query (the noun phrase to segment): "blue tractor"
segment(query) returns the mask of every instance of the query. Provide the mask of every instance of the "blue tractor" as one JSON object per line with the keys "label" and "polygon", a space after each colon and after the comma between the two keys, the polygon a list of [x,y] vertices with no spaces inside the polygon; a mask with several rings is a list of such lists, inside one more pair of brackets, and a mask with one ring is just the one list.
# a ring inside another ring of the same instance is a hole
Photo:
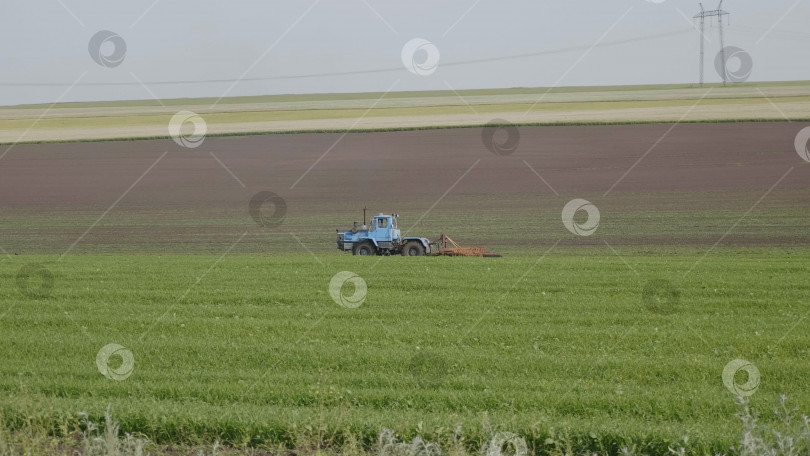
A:
{"label": "blue tractor", "polygon": [[355,255],[389,255],[420,256],[432,254],[431,244],[428,239],[420,237],[402,237],[398,225],[398,214],[386,215],[382,213],[371,218],[368,227],[365,223],[366,217],[364,208],[363,226],[358,222],[354,222],[352,229],[343,231],[337,229],[337,246],[340,251],[350,251]]}

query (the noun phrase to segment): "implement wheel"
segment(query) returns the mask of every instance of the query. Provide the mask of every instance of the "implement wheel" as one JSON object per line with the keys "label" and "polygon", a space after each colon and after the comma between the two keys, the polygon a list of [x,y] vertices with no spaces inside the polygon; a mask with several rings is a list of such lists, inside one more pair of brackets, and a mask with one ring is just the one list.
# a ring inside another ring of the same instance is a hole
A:
{"label": "implement wheel", "polygon": [[375,246],[370,241],[364,241],[354,246],[353,253],[355,255],[372,256],[377,254]]}
{"label": "implement wheel", "polygon": [[420,242],[416,241],[408,241],[402,248],[402,253],[401,251],[402,256],[425,256],[425,248]]}

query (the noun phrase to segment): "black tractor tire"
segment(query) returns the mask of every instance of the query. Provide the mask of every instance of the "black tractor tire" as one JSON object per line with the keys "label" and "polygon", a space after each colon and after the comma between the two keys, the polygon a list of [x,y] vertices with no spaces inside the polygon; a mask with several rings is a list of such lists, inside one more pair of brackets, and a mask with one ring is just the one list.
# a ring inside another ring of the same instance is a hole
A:
{"label": "black tractor tire", "polygon": [[401,252],[402,256],[425,256],[425,248],[420,242],[416,241],[409,241],[403,245]]}
{"label": "black tractor tire", "polygon": [[373,256],[377,254],[376,249],[372,242],[366,241],[358,243],[354,246],[353,251],[353,255]]}

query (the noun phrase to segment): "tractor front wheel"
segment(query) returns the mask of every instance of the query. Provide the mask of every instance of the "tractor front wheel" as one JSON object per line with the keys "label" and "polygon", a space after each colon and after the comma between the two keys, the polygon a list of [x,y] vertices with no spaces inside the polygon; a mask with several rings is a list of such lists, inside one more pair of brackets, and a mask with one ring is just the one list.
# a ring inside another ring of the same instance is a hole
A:
{"label": "tractor front wheel", "polygon": [[353,254],[356,255],[371,256],[376,255],[376,249],[372,242],[361,242],[354,247]]}
{"label": "tractor front wheel", "polygon": [[425,256],[425,249],[423,245],[417,241],[408,241],[402,248],[402,256]]}

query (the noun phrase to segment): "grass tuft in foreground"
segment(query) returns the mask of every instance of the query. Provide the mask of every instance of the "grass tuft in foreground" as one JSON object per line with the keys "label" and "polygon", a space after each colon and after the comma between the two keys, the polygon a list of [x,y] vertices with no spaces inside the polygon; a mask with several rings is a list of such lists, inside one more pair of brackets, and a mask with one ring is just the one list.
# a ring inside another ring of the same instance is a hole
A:
{"label": "grass tuft in foreground", "polygon": [[[0,263],[0,418],[10,434],[68,438],[87,429],[76,413],[86,411],[88,420],[102,423],[109,403],[123,432],[163,445],[198,448],[217,441],[230,448],[373,448],[383,427],[396,430],[396,443],[411,442],[417,436],[446,450],[457,434],[468,451],[477,451],[496,433],[515,433],[540,455],[567,444],[574,453],[619,454],[625,446],[640,454],[659,455],[682,445],[690,455],[725,452],[740,439],[732,386],[748,384],[745,378],[724,379],[726,368],[742,362],[761,379],[749,399],[752,410],[764,410],[786,393],[797,408],[810,411],[810,395],[803,380],[810,376],[807,358],[810,336],[802,324],[808,311],[810,251],[803,249],[715,249],[707,255],[697,250],[669,249],[644,253],[620,247],[615,253],[586,255],[561,249],[543,258],[531,256],[490,259],[323,256],[317,261],[309,255],[230,256],[100,255],[5,257]],[[330,291],[331,280],[341,271],[353,271],[367,286],[348,285],[339,292],[348,297],[359,289],[368,291],[360,307],[340,306]],[[753,429],[778,428],[782,419],[764,413]],[[751,431],[750,441],[769,446],[766,437]]]}
{"label": "grass tuft in foreground", "polygon": [[[510,454],[521,456],[540,454],[552,456],[597,456],[604,453],[588,450],[577,452],[576,445],[565,432],[537,444],[513,433],[495,433],[488,427],[492,437],[477,448],[464,438],[462,429],[456,426],[451,437],[442,442],[428,441],[418,435],[409,440],[403,440],[392,429],[382,428],[376,442],[370,446],[365,445],[356,437],[347,432],[341,445],[313,440],[311,436],[299,436],[294,448],[275,447],[253,448],[223,447],[218,441],[208,445],[188,446],[174,446],[158,445],[141,435],[121,434],[119,424],[115,422],[109,405],[104,416],[104,423],[93,423],[84,412],[78,414],[77,426],[69,435],[57,437],[31,422],[21,429],[13,431],[4,426],[0,427],[0,456],[23,456],[43,454],[57,455],[108,456],[189,455],[208,456],[225,455],[335,455],[360,456],[368,455],[391,456],[496,456]],[[810,454],[810,420],[806,415],[796,416],[796,409],[789,408],[786,396],[780,396],[778,405],[773,411],[777,425],[763,424],[744,398],[738,397],[738,417],[742,425],[741,434],[737,443],[726,451],[714,454],[718,456],[793,456]],[[623,446],[618,450],[621,456],[653,456],[632,446]],[[678,456],[700,453],[689,452],[684,446],[668,447],[666,453]]]}

